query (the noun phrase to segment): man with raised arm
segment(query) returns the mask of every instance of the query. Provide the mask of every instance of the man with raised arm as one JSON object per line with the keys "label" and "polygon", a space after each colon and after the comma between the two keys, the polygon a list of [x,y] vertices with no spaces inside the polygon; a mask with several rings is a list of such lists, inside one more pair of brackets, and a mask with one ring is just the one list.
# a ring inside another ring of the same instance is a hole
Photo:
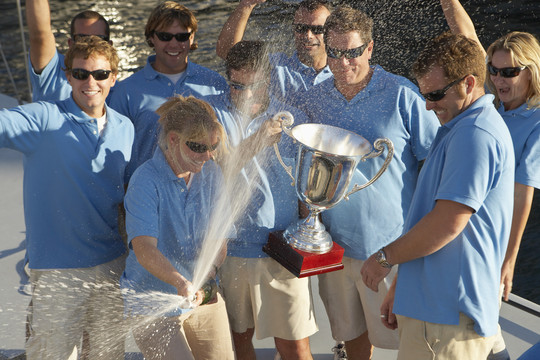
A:
{"label": "man with raised arm", "polygon": [[[50,8],[48,0],[26,0],[26,18],[29,30],[30,48],[31,80],[33,92],[33,101],[50,101],[63,100],[70,97],[71,87],[63,70],[64,62],[64,56],[58,52],[51,24]],[[68,42],[69,46],[82,37],[93,35],[97,36],[104,40],[109,42],[110,32],[109,25],[106,19],[95,11],[87,10],[78,14],[72,19],[70,27],[70,38]]]}
{"label": "man with raised arm", "polygon": [[388,328],[399,328],[400,341],[398,358],[406,360],[449,359],[486,359],[492,348],[498,331],[500,269],[504,258],[512,221],[512,209],[514,182],[514,154],[511,134],[492,104],[493,96],[485,94],[484,85],[486,66],[482,51],[476,42],[462,35],[444,33],[428,43],[413,65],[413,73],[426,100],[426,108],[436,113],[441,125],[420,173],[405,225],[403,235],[381,249],[367,260],[361,270],[363,282],[374,291],[393,265],[399,264],[398,274],[381,308],[381,319]]}
{"label": "man with raised arm", "polygon": [[[27,359],[65,360],[79,354],[81,358],[111,360],[124,359],[123,302],[119,287],[119,280],[125,265],[126,248],[119,232],[118,209],[123,200],[126,181],[125,170],[130,158],[134,135],[133,126],[129,119],[117,113],[105,104],[105,100],[115,82],[118,71],[118,57],[113,47],[107,42],[93,36],[78,41],[68,50],[65,59],[66,76],[73,90],[67,99],[54,102],[38,102],[0,111],[0,146],[24,153],[24,210],[26,229],[26,240],[32,292],[28,315],[28,336],[25,348]],[[84,335],[85,341],[81,351],[80,344]]]}
{"label": "man with raised arm", "polygon": [[[330,6],[326,0],[304,0],[299,4],[294,16],[293,27],[296,52],[290,57],[281,52],[269,54],[270,62],[272,64],[271,83],[270,89],[273,96],[279,100],[295,105],[295,99],[310,88],[332,76],[331,72],[327,64],[327,58],[323,39],[324,25],[326,19],[330,13]],[[266,2],[266,0],[241,0],[225,24],[219,36],[216,48],[217,55],[224,59],[232,46],[243,39],[249,18],[256,5]],[[285,34],[277,34],[282,37]]]}

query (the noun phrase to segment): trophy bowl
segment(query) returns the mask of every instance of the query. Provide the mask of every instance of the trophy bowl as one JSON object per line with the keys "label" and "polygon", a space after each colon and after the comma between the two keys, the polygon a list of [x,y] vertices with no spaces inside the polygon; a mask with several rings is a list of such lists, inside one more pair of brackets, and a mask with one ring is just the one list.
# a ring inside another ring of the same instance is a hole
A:
{"label": "trophy bowl", "polygon": [[[273,117],[282,121],[283,131],[298,143],[294,176],[291,167],[287,167],[282,160],[276,143],[274,147],[278,159],[293,181],[298,198],[305,204],[309,211],[309,216],[292,223],[280,236],[273,234],[264,250],[289,269],[294,268],[297,275],[301,273],[304,259],[312,254],[321,255],[319,259],[312,260],[313,267],[328,268],[320,273],[337,269],[336,260],[330,252],[340,251],[342,256],[344,251],[339,245],[335,244],[319,218],[321,212],[336,205],[343,199],[347,200],[350,195],[372,184],[383,174],[392,159],[394,150],[392,142],[385,138],[378,138],[373,145],[363,137],[350,131],[331,125],[308,123],[291,127],[294,120],[290,113],[282,112]],[[362,185],[355,184],[348,192],[351,179],[359,162],[380,156],[386,147],[388,152],[384,162],[372,179]],[[284,251],[289,251],[280,242],[279,238],[291,247],[301,251],[300,255],[293,253],[283,255]],[[306,273],[315,274],[315,270],[306,270]],[[334,264],[326,266],[325,262]],[[303,258],[297,261],[297,257]]]}
{"label": "trophy bowl", "polygon": [[[349,195],[372,184],[386,169],[393,154],[393,146],[389,139],[379,139],[374,143],[377,151],[373,152],[372,147],[368,140],[359,135],[344,129],[324,124],[301,124],[291,129],[290,134],[299,144],[297,155],[296,169],[294,178],[297,196],[306,205],[310,212],[308,217],[290,225],[286,230],[284,235],[290,245],[300,250],[317,253],[326,253],[331,249],[333,243],[331,237],[319,219],[319,213],[336,205],[343,199],[347,199]],[[361,186],[355,185],[352,190],[348,192],[349,184],[358,162],[378,156],[382,153],[381,143],[387,144],[390,151],[386,161],[373,179]]]}

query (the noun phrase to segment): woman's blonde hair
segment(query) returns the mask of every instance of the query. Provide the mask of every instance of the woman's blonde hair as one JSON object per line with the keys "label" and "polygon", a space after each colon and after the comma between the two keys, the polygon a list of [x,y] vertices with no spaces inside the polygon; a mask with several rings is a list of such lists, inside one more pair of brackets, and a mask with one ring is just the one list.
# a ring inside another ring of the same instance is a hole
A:
{"label": "woman's blonde hair", "polygon": [[182,142],[189,141],[200,141],[207,138],[211,134],[216,134],[219,140],[219,145],[214,154],[214,158],[219,158],[224,154],[226,147],[226,135],[223,127],[218,120],[212,107],[206,102],[191,96],[185,97],[179,95],[169,99],[155,111],[160,117],[158,121],[161,127],[161,131],[159,144],[163,151],[167,150],[166,135],[172,131],[177,132]]}
{"label": "woman's blonde hair", "polygon": [[[513,66],[524,66],[531,72],[531,79],[529,89],[527,95],[527,102],[528,108],[540,107],[540,44],[537,38],[532,34],[525,32],[520,32],[514,31],[498,39],[490,45],[487,51],[487,61],[490,63],[495,52],[502,50],[509,52],[513,62]],[[497,94],[496,88],[488,75],[486,85],[495,96],[496,107],[500,107],[500,100]]]}

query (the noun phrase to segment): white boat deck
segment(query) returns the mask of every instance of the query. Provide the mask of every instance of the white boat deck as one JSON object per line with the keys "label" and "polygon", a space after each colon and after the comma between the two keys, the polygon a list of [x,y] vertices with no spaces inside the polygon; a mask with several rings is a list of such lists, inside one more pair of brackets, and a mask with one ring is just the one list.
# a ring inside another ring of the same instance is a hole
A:
{"label": "white boat deck", "polygon": [[[0,148],[0,233],[2,238],[0,242],[0,272],[4,275],[0,276],[0,360],[20,358],[24,348],[26,308],[30,297],[20,292],[20,286],[26,282],[23,272],[23,262],[25,250],[25,228],[23,215],[22,194],[22,155],[14,151]],[[512,359],[515,359],[532,345],[540,341],[540,317],[535,316],[508,304],[503,304],[500,322],[503,329],[503,334]],[[333,359],[331,349],[334,343],[331,337],[328,320],[318,293],[316,276],[313,281],[315,308],[320,331],[311,337],[311,347],[315,360]],[[273,339],[266,339],[261,341],[255,340],[258,360],[273,359],[275,352]],[[132,339],[128,338],[126,359],[143,359]],[[397,351],[376,349],[373,358],[377,360],[388,360],[395,359]],[[540,306],[525,301],[525,304],[540,313]],[[513,297],[514,300],[522,302],[521,298]],[[0,109],[2,104],[0,97]]]}

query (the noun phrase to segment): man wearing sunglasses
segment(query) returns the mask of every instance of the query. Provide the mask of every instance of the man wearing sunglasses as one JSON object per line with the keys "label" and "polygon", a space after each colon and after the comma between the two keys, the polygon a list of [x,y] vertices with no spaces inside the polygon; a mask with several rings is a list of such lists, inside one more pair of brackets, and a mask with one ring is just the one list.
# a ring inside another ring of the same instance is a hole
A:
{"label": "man wearing sunglasses", "polygon": [[191,95],[198,98],[206,96],[222,94],[227,91],[227,84],[224,78],[216,72],[194,63],[189,60],[190,52],[196,50],[198,46],[195,37],[198,27],[198,23],[192,11],[179,3],[172,1],[166,1],[156,6],[152,11],[145,26],[145,35],[147,44],[153,49],[154,54],[149,56],[144,68],[117,84],[112,92],[108,102],[110,106],[131,119],[135,127],[136,138],[131,163],[128,170],[130,174],[145,161],[151,158],[157,144],[159,128],[158,123],[158,116],[154,111],[169,98],[178,95],[187,96]]}
{"label": "man wearing sunglasses", "polygon": [[[71,356],[92,359],[124,359],[123,299],[119,289],[119,279],[124,269],[126,249],[118,228],[118,208],[124,197],[125,170],[130,158],[134,135],[133,125],[130,120],[106,106],[105,101],[110,89],[114,85],[118,71],[118,55],[110,44],[94,36],[77,41],[67,52],[65,58],[66,77],[73,90],[69,99],[53,102],[38,102],[0,111],[0,145],[24,153],[24,207],[26,227],[26,242],[32,291],[28,316],[29,334],[26,344],[26,359],[67,359]],[[80,345],[83,334],[87,342],[81,351]]]}
{"label": "man wearing sunglasses", "polygon": [[[330,12],[330,6],[326,0],[304,0],[299,4],[294,16],[292,27],[296,51],[291,57],[281,52],[274,53],[269,55],[272,66],[271,94],[283,102],[295,105],[295,101],[300,94],[317,84],[332,76],[331,72],[327,65],[327,58],[323,39],[324,23]],[[256,5],[263,3],[267,0],[241,0],[239,4],[225,24],[218,39],[216,50],[218,56],[225,59],[230,48],[243,38],[249,18]],[[286,36],[286,34],[278,34],[278,36]]]}
{"label": "man wearing sunglasses", "polygon": [[273,337],[278,351],[282,359],[311,359],[309,336],[317,332],[308,278],[299,279],[262,251],[271,231],[286,229],[289,224],[298,219],[298,201],[290,179],[278,161],[271,145],[276,142],[284,161],[289,167],[294,165],[295,147],[288,135],[279,137],[281,126],[271,119],[280,111],[292,112],[296,123],[306,122],[305,115],[296,109],[279,101],[269,94],[270,66],[264,42],[258,41],[240,41],[231,48],[226,57],[226,70],[231,92],[214,105],[218,117],[226,128],[232,148],[231,155],[224,167],[224,172],[234,185],[238,198],[248,202],[236,223],[237,238],[229,241],[227,259],[220,269],[220,278],[231,325],[237,358],[243,360],[256,358],[252,340],[255,331],[258,339]]}
{"label": "man wearing sunglasses", "polygon": [[426,99],[426,107],[435,112],[442,125],[422,168],[402,236],[379,250],[379,257],[372,255],[362,267],[363,280],[371,288],[376,290],[378,282],[389,272],[392,265],[399,264],[399,272],[381,308],[381,317],[387,327],[400,327],[399,359],[486,359],[492,348],[498,331],[500,269],[504,258],[512,223],[512,208],[514,181],[514,152],[510,132],[492,104],[493,96],[484,94],[486,66],[482,50],[475,41],[464,36],[444,33],[427,44],[413,66],[413,72]]}
{"label": "man wearing sunglasses", "polygon": [[[393,142],[395,150],[393,158],[386,172],[372,185],[352,195],[350,199],[322,213],[322,220],[333,239],[345,249],[343,270],[319,275],[319,291],[329,317],[333,337],[339,341],[344,341],[348,357],[352,359],[370,359],[373,345],[382,348],[395,349],[398,345],[398,333],[385,328],[381,322],[379,308],[395,273],[395,269],[386,282],[381,283],[377,292],[371,290],[362,283],[360,271],[363,261],[400,235],[416,183],[419,164],[426,156],[439,124],[434,114],[426,110],[424,101],[415,86],[405,78],[389,73],[379,66],[369,64],[374,48],[372,37],[373,20],[363,12],[349,7],[339,7],[327,19],[325,25],[325,41],[329,66],[334,76],[308,91],[299,103],[311,122],[328,124],[349,130],[362,136],[372,143],[379,138],[388,138]],[[385,156],[359,163],[351,181],[351,185],[365,183],[377,173]]]}
{"label": "man wearing sunglasses", "polygon": [[[31,79],[33,101],[50,101],[63,100],[70,97],[71,88],[63,70],[64,56],[57,51],[55,38],[51,25],[50,10],[48,0],[26,0],[26,18],[29,30],[30,50]],[[70,37],[67,44],[71,47],[77,40],[90,35],[97,36],[104,40],[109,42],[110,32],[109,25],[106,19],[95,11],[86,10],[78,14],[72,19],[70,29]]]}

